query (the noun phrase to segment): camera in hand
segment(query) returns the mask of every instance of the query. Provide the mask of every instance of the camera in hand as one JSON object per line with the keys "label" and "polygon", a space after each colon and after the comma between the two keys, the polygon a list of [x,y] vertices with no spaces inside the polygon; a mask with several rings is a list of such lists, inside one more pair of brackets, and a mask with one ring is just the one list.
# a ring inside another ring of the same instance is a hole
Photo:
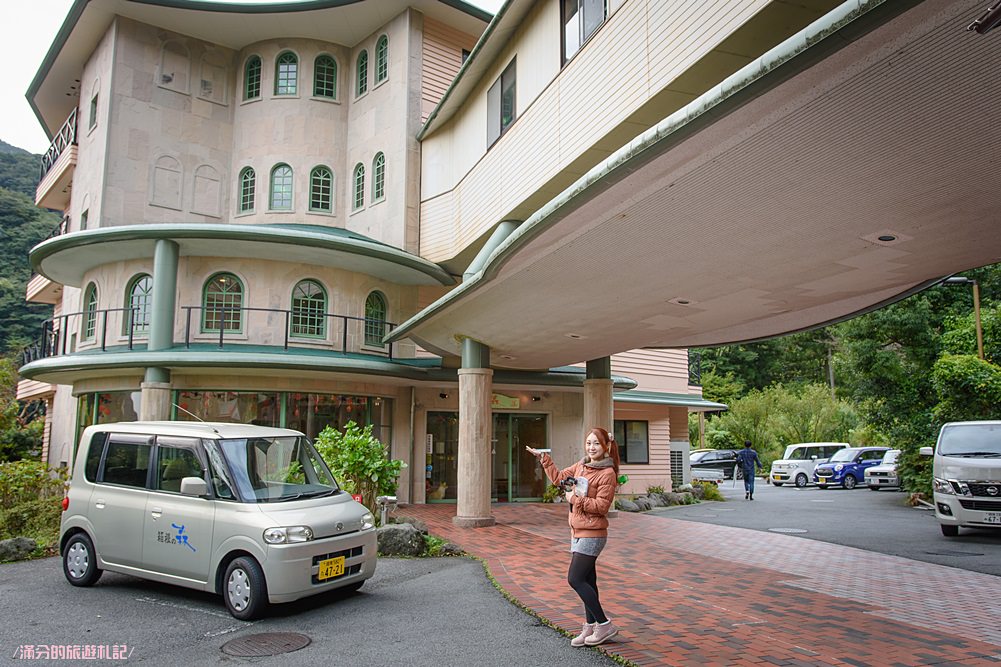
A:
{"label": "camera in hand", "polygon": [[576,485],[577,481],[575,477],[566,477],[560,484],[561,488],[566,492],[570,492],[573,491]]}

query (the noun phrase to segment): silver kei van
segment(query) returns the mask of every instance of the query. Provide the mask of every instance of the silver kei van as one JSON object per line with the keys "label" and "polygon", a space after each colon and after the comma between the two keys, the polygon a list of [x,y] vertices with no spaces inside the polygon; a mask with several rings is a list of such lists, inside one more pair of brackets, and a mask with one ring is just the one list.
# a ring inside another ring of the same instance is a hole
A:
{"label": "silver kei van", "polygon": [[373,514],[339,487],[320,456],[303,434],[290,430],[238,424],[175,422],[135,422],[91,426],[84,430],[64,504],[59,545],[66,579],[74,586],[92,586],[106,570],[220,594],[232,616],[245,620],[260,616],[270,603],[286,602],[336,589],[358,589],[374,572],[378,555]]}
{"label": "silver kei van", "polygon": [[943,534],[948,537],[958,536],[960,527],[1001,528],[1001,421],[948,422],[942,426],[935,447],[921,447],[921,455],[933,455],[933,483],[935,514]]}

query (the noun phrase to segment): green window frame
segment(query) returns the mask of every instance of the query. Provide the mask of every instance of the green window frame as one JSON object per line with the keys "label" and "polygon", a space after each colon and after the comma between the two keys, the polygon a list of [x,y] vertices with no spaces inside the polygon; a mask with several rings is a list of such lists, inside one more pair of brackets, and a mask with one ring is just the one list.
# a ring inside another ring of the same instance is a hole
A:
{"label": "green window frame", "polygon": [[337,64],[333,57],[324,54],[317,57],[314,62],[314,75],[313,96],[331,99],[336,99],[337,87]]}
{"label": "green window frame", "polygon": [[649,431],[649,422],[638,420],[615,420],[613,428],[618,447],[621,463],[636,464],[649,464],[650,460]]}
{"label": "green window frame", "polygon": [[298,59],[296,55],[288,50],[278,55],[276,62],[276,73],[274,91],[275,96],[293,96],[297,94],[298,63]]}
{"label": "green window frame", "polygon": [[95,128],[97,124],[98,108],[98,102],[99,94],[95,93],[91,99],[90,104],[89,113],[88,128],[91,129]]}
{"label": "green window frame", "polygon": [[386,161],[384,153],[378,152],[373,160],[372,177],[372,198],[373,202],[385,199],[385,165]]}
{"label": "green window frame", "polygon": [[259,56],[253,55],[246,61],[244,69],[244,101],[260,98],[261,94],[262,61]]}
{"label": "green window frame", "polygon": [[333,175],[331,170],[325,166],[317,166],[311,171],[310,178],[310,191],[309,210],[317,212],[332,213],[333,189]]}
{"label": "green window frame", "polygon": [[239,179],[240,185],[239,212],[244,213],[253,212],[255,209],[256,174],[253,168],[245,167],[240,173]]}
{"label": "green window frame", "polygon": [[123,334],[128,335],[130,322],[133,335],[143,335],[148,334],[151,321],[152,305],[152,277],[148,274],[143,273],[135,276],[128,284],[125,297],[125,304],[126,310],[123,316]]}
{"label": "green window frame", "polygon": [[387,305],[385,297],[379,291],[373,291],[368,296],[365,303],[364,339],[365,346],[378,347],[384,347],[383,339],[386,332]]}
{"label": "green window frame", "polygon": [[353,210],[358,210],[364,207],[364,192],[365,168],[363,164],[358,163],[353,172],[353,193],[352,206]]}
{"label": "green window frame", "polygon": [[202,319],[201,332],[206,333],[219,332],[221,327],[226,332],[241,333],[243,329],[243,303],[244,289],[242,281],[232,273],[226,272],[221,272],[215,274],[208,279],[203,287],[202,308]]}
{"label": "green window frame", "polygon": [[84,305],[82,326],[83,324],[82,339],[85,341],[91,341],[95,339],[96,335],[98,294],[96,283],[90,282],[85,290],[83,302]]}
{"label": "green window frame", "polygon": [[299,337],[326,338],[327,328],[326,322],[327,296],[325,289],[317,280],[305,279],[296,284],[292,292],[291,304],[290,335]]}
{"label": "green window frame", "polygon": [[385,34],[378,38],[375,53],[376,84],[380,83],[388,78],[388,38]]}
{"label": "green window frame", "polygon": [[89,220],[89,209],[82,211],[80,222],[80,230],[82,231],[87,229]]}
{"label": "green window frame", "polygon": [[269,208],[272,210],[292,210],[293,190],[293,172],[291,167],[285,163],[280,163],[271,170]]}
{"label": "green window frame", "polygon": [[356,97],[365,94],[368,88],[368,55],[367,50],[362,50],[359,54],[356,66]]}

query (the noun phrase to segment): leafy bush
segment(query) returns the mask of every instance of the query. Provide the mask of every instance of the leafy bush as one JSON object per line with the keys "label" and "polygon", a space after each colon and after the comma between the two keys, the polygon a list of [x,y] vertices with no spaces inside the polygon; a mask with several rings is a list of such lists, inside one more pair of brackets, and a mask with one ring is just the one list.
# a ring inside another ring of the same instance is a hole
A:
{"label": "leafy bush", "polygon": [[62,512],[61,499],[53,498],[41,498],[20,503],[10,508],[0,510],[0,539],[7,539],[17,537],[28,537],[34,539],[42,549],[55,545],[58,537]]}
{"label": "leafy bush", "polygon": [[346,425],[343,433],[329,426],[318,434],[314,445],[346,492],[361,494],[363,504],[375,513],[375,499],[377,495],[395,495],[400,471],[406,464],[400,460],[391,460],[383,444],[372,435],[372,424],[362,428],[350,420]]}
{"label": "leafy bush", "polygon": [[548,483],[544,491],[542,498],[542,503],[553,503],[563,494],[560,488],[549,483]]}
{"label": "leafy bush", "polygon": [[0,464],[0,509],[6,510],[33,500],[53,498],[62,499],[64,487],[67,476],[65,469],[52,470],[44,462],[31,460],[21,460]]}
{"label": "leafy bush", "polygon": [[664,487],[660,486],[648,486],[645,492],[649,495],[654,493],[661,494],[665,493]]}
{"label": "leafy bush", "polygon": [[939,400],[938,404],[934,407],[934,414],[940,422],[993,419],[1001,418],[1001,367],[980,359],[973,355],[953,355],[945,354],[934,365],[931,379]]}
{"label": "leafy bush", "polygon": [[697,481],[692,485],[701,488],[704,500],[715,501],[724,501],[725,499],[721,492],[719,490],[716,484],[709,482],[705,482]]}

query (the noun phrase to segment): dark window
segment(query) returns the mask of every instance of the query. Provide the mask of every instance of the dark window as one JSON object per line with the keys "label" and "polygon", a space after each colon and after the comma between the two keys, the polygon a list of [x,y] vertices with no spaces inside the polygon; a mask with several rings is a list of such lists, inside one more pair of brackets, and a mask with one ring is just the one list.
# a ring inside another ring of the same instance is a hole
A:
{"label": "dark window", "polygon": [[516,119],[516,59],[512,59],[510,63],[488,91],[488,147],[497,141]]}
{"label": "dark window", "polygon": [[648,421],[614,420],[614,433],[619,449],[621,463],[640,464],[649,464],[649,450]]}
{"label": "dark window", "polygon": [[239,332],[243,331],[242,320],[243,286],[241,281],[234,275],[229,273],[219,273],[211,277],[206,283],[203,289],[202,318],[202,332],[217,332],[222,328],[226,331]]}
{"label": "dark window", "polygon": [[255,199],[256,177],[255,172],[251,167],[246,167],[240,173],[240,188],[239,211],[241,213],[253,212],[255,208]]}
{"label": "dark window", "polygon": [[359,54],[356,66],[356,96],[360,96],[367,92],[368,78],[368,52],[364,50]]}
{"label": "dark window", "polygon": [[461,64],[464,64],[470,55],[471,51],[462,48],[461,53]]}
{"label": "dark window", "polygon": [[313,96],[334,99],[336,94],[337,66],[335,60],[330,55],[322,55],[315,58],[314,69],[314,85]]}
{"label": "dark window", "polygon": [[[189,446],[172,446],[179,443],[165,443],[163,438],[158,438],[158,453],[154,489],[179,493],[182,479],[186,477],[196,477],[204,479],[204,469],[194,449],[197,445],[197,441],[191,441]],[[187,439],[173,438],[170,440],[185,440]]]}
{"label": "dark window", "polygon": [[260,57],[253,56],[247,60],[245,65],[244,88],[244,100],[249,100],[259,98],[261,93],[261,79],[262,63]]}
{"label": "dark window", "polygon": [[377,42],[375,54],[376,64],[376,82],[377,84],[385,80],[388,76],[388,36],[382,35]]}
{"label": "dark window", "polygon": [[128,310],[123,318],[123,333],[128,334],[131,325],[132,334],[143,335],[148,333],[151,321],[152,301],[152,277],[148,274],[139,274],[133,278],[126,293],[126,306]]}
{"label": "dark window", "polygon": [[88,125],[89,129],[93,129],[97,124],[98,100],[98,94],[95,93],[91,100],[90,104],[90,108]]}
{"label": "dark window", "polygon": [[94,434],[91,440],[88,452],[85,468],[85,478],[92,482],[97,481],[101,459],[103,455],[108,434],[105,432],[99,432]]}
{"label": "dark window", "polygon": [[563,38],[564,49],[563,54],[564,63],[572,58],[603,23],[608,15],[605,0],[562,0]]}
{"label": "dark window", "polygon": [[138,488],[146,488],[151,449],[148,436],[141,436],[114,434],[110,439],[104,460],[102,482]]}
{"label": "dark window", "polygon": [[387,307],[385,298],[378,292],[371,292],[367,298],[365,308],[364,340],[366,346],[380,347],[384,345],[382,340],[386,332],[386,323]]}

